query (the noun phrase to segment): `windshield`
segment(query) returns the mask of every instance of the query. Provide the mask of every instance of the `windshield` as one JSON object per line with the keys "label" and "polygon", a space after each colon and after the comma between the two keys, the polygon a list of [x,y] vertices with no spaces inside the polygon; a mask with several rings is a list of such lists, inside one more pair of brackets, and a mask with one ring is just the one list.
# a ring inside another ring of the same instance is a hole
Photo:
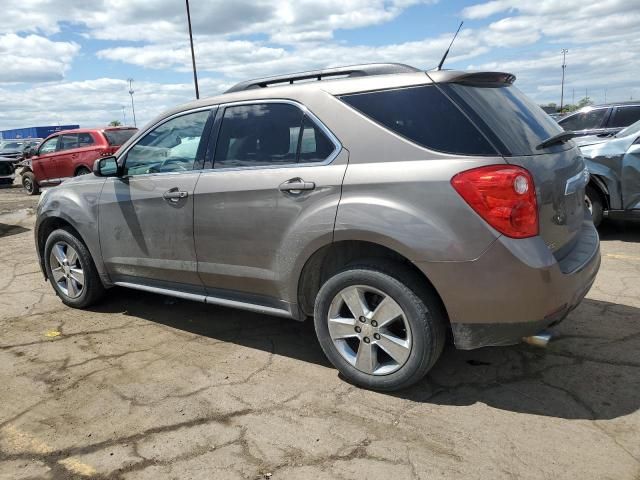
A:
{"label": "windshield", "polygon": [[123,144],[133,136],[138,130],[133,128],[131,129],[105,130],[104,134],[108,141],[110,146],[119,146]]}
{"label": "windshield", "polygon": [[631,135],[636,134],[640,132],[640,121],[638,121],[617,133],[618,134],[614,135],[616,138],[620,138]]}
{"label": "windshield", "polygon": [[540,154],[573,147],[572,141],[565,145],[555,145],[542,150],[537,150],[537,146],[549,138],[562,132],[562,128],[537,105],[530,100],[519,90],[513,86],[505,86],[493,87],[456,84],[444,84],[440,86],[469,116],[504,156],[514,156]]}

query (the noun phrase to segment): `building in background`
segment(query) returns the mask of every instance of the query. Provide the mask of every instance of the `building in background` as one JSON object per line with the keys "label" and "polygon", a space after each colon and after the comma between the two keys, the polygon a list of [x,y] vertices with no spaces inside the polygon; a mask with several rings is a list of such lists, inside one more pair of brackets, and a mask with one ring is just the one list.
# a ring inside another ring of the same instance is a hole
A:
{"label": "building in background", "polygon": [[0,131],[0,140],[26,139],[31,138],[45,138],[54,133],[59,131],[79,128],[79,125],[41,126],[13,129]]}

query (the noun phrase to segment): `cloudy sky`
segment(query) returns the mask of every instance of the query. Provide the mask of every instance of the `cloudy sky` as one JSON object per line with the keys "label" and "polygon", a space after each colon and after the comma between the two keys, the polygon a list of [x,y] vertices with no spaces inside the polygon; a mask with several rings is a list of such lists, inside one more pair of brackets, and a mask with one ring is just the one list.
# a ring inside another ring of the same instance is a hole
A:
{"label": "cloudy sky", "polygon": [[[237,81],[253,77],[339,65],[372,62],[401,62],[431,70],[438,62],[460,20],[466,22],[446,64],[448,68],[501,70],[517,74],[516,85],[540,103],[560,102],[561,48],[568,48],[565,96],[566,101],[582,99],[586,93],[597,102],[640,99],[640,0],[502,0],[480,1],[444,0],[190,0],[201,96],[216,95]],[[2,0],[3,20],[0,24],[0,129],[42,125],[77,123],[89,127],[123,119],[123,105],[127,124],[132,122],[127,77],[134,78],[136,113],[139,126],[163,110],[194,98],[184,0]]]}

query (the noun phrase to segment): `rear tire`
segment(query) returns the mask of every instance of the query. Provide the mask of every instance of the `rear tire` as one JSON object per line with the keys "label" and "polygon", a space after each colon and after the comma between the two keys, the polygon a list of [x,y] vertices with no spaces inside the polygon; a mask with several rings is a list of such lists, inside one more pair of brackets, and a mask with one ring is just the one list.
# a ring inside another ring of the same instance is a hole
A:
{"label": "rear tire", "polygon": [[321,288],[316,298],[314,314],[314,320],[317,337],[326,356],[348,381],[358,386],[381,391],[392,391],[405,388],[421,380],[435,363],[442,352],[446,337],[446,316],[437,297],[424,280],[402,265],[383,261],[379,264],[363,264],[350,266],[330,278]]}
{"label": "rear tire", "polygon": [[84,167],[80,167],[75,173],[75,176],[90,174],[91,172],[88,168]]}
{"label": "rear tire", "polygon": [[65,305],[75,308],[85,308],[96,302],[104,295],[105,291],[90,253],[82,241],[71,231],[63,228],[53,231],[47,239],[44,251],[44,257],[46,274],[56,293]]}
{"label": "rear tire", "polygon": [[603,204],[603,200],[602,196],[595,188],[590,185],[587,185],[585,193],[585,203],[587,207],[591,213],[594,225],[597,227],[600,225],[603,219],[603,215],[604,209]]}
{"label": "rear tire", "polygon": [[33,172],[26,172],[22,174],[22,185],[25,191],[29,195],[35,195],[39,193],[39,187]]}

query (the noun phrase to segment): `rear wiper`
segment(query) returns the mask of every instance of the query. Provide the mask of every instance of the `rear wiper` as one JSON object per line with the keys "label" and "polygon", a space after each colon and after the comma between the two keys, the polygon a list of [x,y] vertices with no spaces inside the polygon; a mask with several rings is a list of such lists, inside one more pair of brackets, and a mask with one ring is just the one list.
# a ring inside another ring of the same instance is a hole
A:
{"label": "rear wiper", "polygon": [[572,131],[563,131],[545,140],[535,148],[539,150],[548,147],[557,143],[563,143],[577,136],[577,133]]}

